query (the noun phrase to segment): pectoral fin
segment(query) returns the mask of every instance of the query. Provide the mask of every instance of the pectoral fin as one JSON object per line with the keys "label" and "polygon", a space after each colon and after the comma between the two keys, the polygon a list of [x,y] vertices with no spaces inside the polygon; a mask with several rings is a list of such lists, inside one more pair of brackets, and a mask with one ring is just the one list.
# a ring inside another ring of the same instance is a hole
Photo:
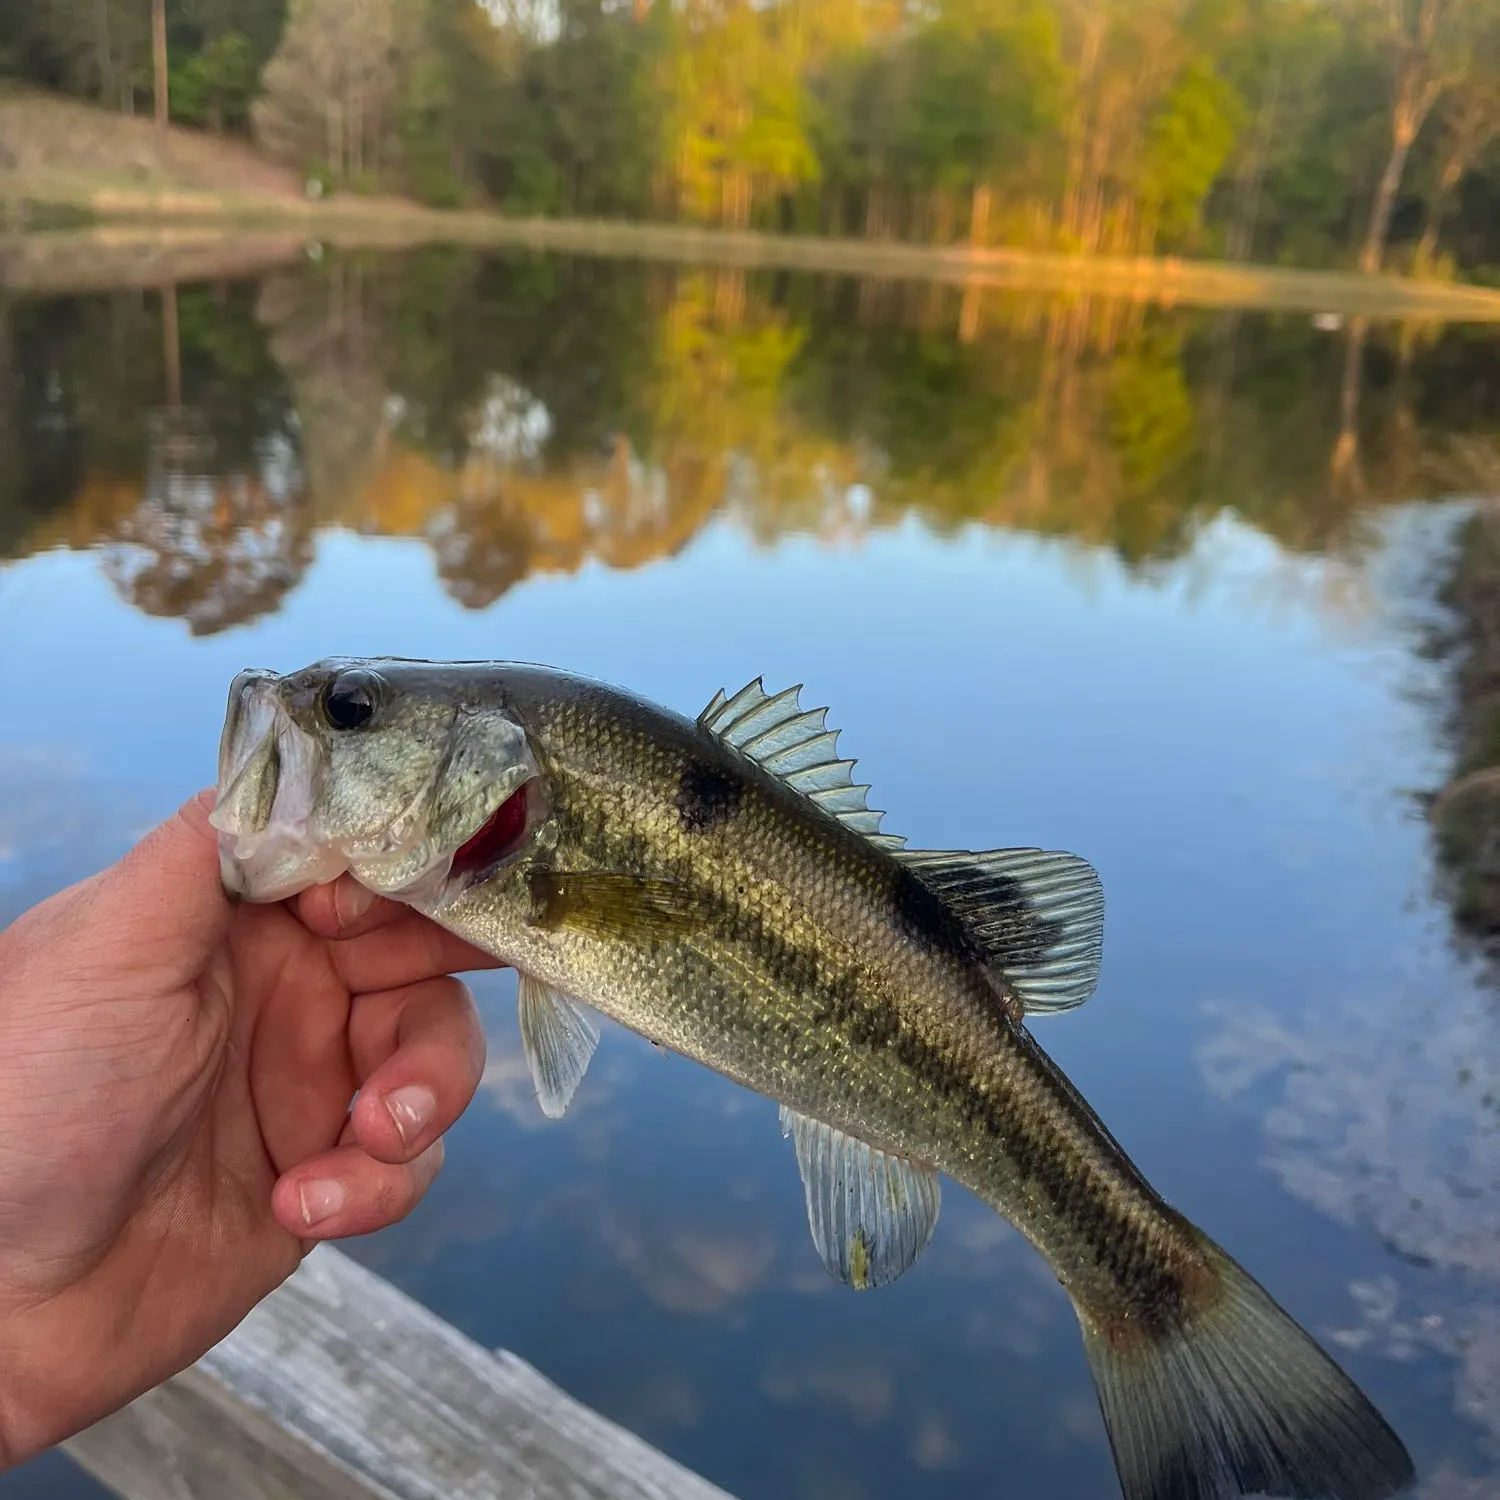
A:
{"label": "pectoral fin", "polygon": [[579,1002],[530,975],[522,972],[519,977],[518,1016],[523,1047],[543,1112],[553,1120],[563,1116],[590,1063],[601,1033]]}
{"label": "pectoral fin", "polygon": [[809,1224],[816,1247],[831,1275],[860,1291],[892,1283],[915,1262],[931,1239],[940,1209],[940,1186],[936,1173],[879,1150],[828,1125],[781,1106],[781,1133],[792,1136],[805,1191]]}
{"label": "pectoral fin", "polygon": [[685,935],[700,928],[707,916],[690,890],[677,882],[608,872],[567,872],[540,870],[531,875],[531,889],[538,909],[532,920],[538,926],[551,930],[563,927],[594,936],[626,939],[653,940]]}

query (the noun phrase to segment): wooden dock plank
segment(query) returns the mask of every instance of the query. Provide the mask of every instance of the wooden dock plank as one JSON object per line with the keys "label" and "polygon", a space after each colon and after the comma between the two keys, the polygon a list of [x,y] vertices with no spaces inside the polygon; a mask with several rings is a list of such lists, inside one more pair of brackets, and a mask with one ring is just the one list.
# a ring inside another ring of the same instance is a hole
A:
{"label": "wooden dock plank", "polygon": [[290,1280],[193,1368],[65,1444],[67,1451],[102,1483],[127,1500],[549,1500],[731,1500],[724,1492],[561,1391],[522,1359],[503,1352],[493,1355],[330,1245],[317,1249]]}

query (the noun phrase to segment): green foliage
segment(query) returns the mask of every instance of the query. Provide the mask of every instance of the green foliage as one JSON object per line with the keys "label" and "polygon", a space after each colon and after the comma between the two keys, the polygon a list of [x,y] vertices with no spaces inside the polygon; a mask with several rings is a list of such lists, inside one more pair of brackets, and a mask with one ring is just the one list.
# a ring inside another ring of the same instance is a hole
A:
{"label": "green foliage", "polygon": [[1044,6],[1012,7],[1003,19],[983,20],[955,5],[914,36],[903,62],[906,73],[905,106],[898,120],[894,155],[912,183],[931,188],[969,190],[977,183],[1002,177],[1058,127],[1063,95],[1063,68],[1056,15]]}
{"label": "green foliage", "polygon": [[[264,148],[300,170],[321,161],[340,186],[375,183],[443,208],[486,203],[524,214],[667,218],[723,225],[953,242],[972,230],[992,242],[1126,253],[1230,253],[1313,267],[1354,263],[1388,162],[1405,66],[1426,105],[1390,211],[1391,264],[1410,265],[1419,240],[1428,267],[1471,276],[1500,261],[1500,0],[1423,0],[1443,17],[1441,58],[1411,44],[1412,8],[1356,0],[924,0],[331,0],[167,0],[174,114],[181,122],[244,131],[254,115]],[[0,6],[0,68],[122,108],[148,108],[152,91],[148,4],[39,0],[35,6]]]}
{"label": "green foliage", "polygon": [[303,177],[306,188],[310,195],[318,199],[325,199],[334,191],[336,180],[334,173],[326,163],[314,160],[304,165]]}
{"label": "green foliage", "polygon": [[250,104],[258,87],[259,65],[250,39],[239,31],[228,31],[198,51],[180,59],[171,72],[170,96],[173,118],[190,124],[243,129],[248,125]]}
{"label": "green foliage", "polygon": [[1181,242],[1198,226],[1200,215],[1210,191],[1232,149],[1245,116],[1244,104],[1227,81],[1214,72],[1207,59],[1196,59],[1189,64],[1149,124],[1138,192],[1143,206],[1156,217],[1164,241]]}
{"label": "green foliage", "polygon": [[[465,135],[466,155],[477,183],[509,211],[526,214],[570,214],[607,217],[637,215],[645,212],[653,164],[648,92],[640,75],[645,59],[643,29],[611,6],[574,3],[562,7],[562,33],[546,45],[492,53],[489,82],[481,89],[455,96],[459,114],[475,113],[485,128]],[[474,65],[476,43],[495,45],[496,39],[469,32],[469,55],[453,65]]]}

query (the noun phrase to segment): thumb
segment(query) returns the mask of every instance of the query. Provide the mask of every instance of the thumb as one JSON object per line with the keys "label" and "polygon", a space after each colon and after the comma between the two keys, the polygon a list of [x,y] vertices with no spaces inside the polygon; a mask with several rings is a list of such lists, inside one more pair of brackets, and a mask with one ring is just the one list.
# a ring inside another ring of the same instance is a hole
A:
{"label": "thumb", "polygon": [[96,897],[95,915],[109,923],[129,947],[157,945],[157,960],[170,968],[180,961],[190,968],[199,961],[204,951],[227,931],[233,909],[221,886],[217,834],[208,819],[215,801],[212,790],[199,793],[153,830],[102,877]]}

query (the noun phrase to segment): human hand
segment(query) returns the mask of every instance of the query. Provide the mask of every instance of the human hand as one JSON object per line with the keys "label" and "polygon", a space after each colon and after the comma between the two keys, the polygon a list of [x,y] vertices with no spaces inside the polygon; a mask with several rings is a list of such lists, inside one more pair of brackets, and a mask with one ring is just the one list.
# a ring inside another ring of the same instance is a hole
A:
{"label": "human hand", "polygon": [[209,794],[200,795],[109,870],[53,897],[0,933],[0,1466],[17,1463],[62,1440],[193,1362],[287,1277],[317,1240],[367,1233],[404,1218],[441,1166],[442,1135],[470,1101],[483,1069],[484,1039],[470,995],[452,973],[498,965],[406,907],[374,900],[346,878],[278,906],[233,905],[222,892]]}

